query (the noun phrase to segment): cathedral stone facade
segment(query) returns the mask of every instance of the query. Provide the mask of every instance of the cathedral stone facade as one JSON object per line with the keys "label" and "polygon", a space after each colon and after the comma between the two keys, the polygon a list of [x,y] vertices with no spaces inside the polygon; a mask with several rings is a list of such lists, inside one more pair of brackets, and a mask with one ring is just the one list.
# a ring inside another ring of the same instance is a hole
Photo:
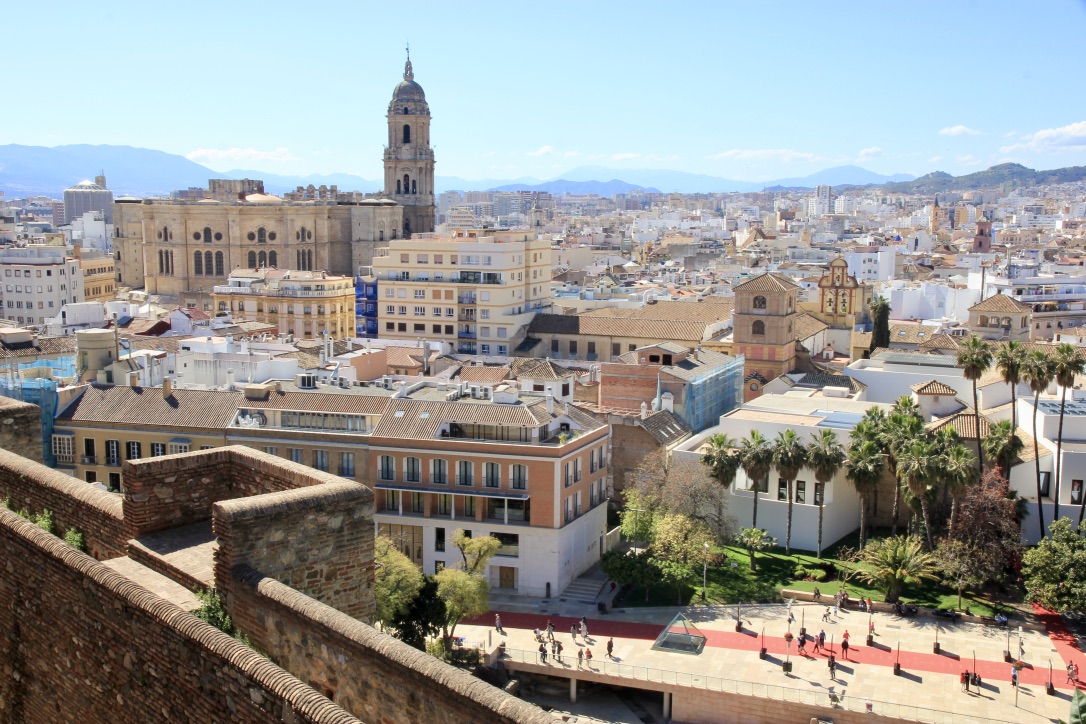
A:
{"label": "cathedral stone facade", "polygon": [[[395,87],[387,115],[389,142],[384,156],[385,192],[368,197],[355,193],[322,193],[319,198],[294,201],[263,193],[261,182],[212,181],[203,198],[140,199],[122,198],[114,203],[116,280],[119,285],[210,310],[214,287],[224,285],[233,270],[269,268],[320,271],[353,276],[372,263],[375,248],[395,239],[435,229],[434,158],[430,145],[430,116],[423,89],[414,80],[412,64],[408,58],[402,82]],[[236,186],[237,194],[221,192]]]}

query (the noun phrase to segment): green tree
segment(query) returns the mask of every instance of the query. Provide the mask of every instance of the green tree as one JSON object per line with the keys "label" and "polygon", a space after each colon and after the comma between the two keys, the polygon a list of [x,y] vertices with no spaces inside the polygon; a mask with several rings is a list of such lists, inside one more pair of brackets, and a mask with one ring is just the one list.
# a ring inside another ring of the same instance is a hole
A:
{"label": "green tree", "polygon": [[[975,423],[978,437],[979,439],[981,427],[979,411],[979,400],[977,388],[977,382],[991,366],[993,361],[991,349],[989,343],[974,334],[969,337],[962,345],[957,356],[957,364],[963,371],[963,376],[972,382]],[[983,451],[981,450],[978,458],[979,466],[978,470],[982,472],[984,467]]]}
{"label": "green tree", "polygon": [[774,466],[777,470],[779,477],[786,482],[787,498],[786,531],[786,538],[785,542],[786,554],[790,556],[790,542],[793,513],[793,484],[802,468],[807,464],[807,449],[794,430],[790,428],[778,433],[777,438],[773,445],[772,457]]}
{"label": "green tree", "polygon": [[713,534],[705,524],[685,515],[673,513],[668,513],[658,517],[652,550],[653,558],[671,561],[687,565],[702,562],[705,546],[712,546]]}
{"label": "green tree", "polygon": [[462,558],[462,569],[470,575],[481,575],[485,573],[488,563],[501,546],[501,542],[493,536],[487,536],[476,538],[469,537],[463,529],[456,529],[453,534],[452,543],[460,551]]}
{"label": "green tree", "polygon": [[727,539],[732,528],[731,521],[727,514],[728,491],[713,477],[712,471],[697,459],[670,455],[666,450],[657,450],[643,457],[633,474],[627,477],[627,490],[635,489],[652,499],[652,505],[660,512],[671,512],[684,514],[701,521],[710,526],[721,541]]}
{"label": "green tree", "polygon": [[889,414],[884,420],[881,437],[881,441],[889,457],[890,470],[895,475],[895,494],[892,511],[892,535],[896,535],[898,522],[901,497],[900,491],[901,481],[898,472],[898,463],[901,451],[915,440],[925,437],[926,433],[922,419],[917,415],[899,412]]}
{"label": "green tree", "polygon": [[656,570],[651,563],[651,556],[648,551],[637,552],[633,551],[623,552],[616,550],[610,550],[601,557],[601,570],[611,579],[622,585],[630,585],[643,587],[646,602],[653,584],[658,580]]}
{"label": "green tree", "polygon": [[879,348],[888,348],[890,344],[890,318],[891,308],[888,301],[880,296],[875,296],[869,306],[873,324],[873,332],[868,351],[873,352]]}
{"label": "green tree", "polygon": [[957,608],[962,609],[962,594],[965,589],[980,586],[987,582],[987,567],[977,551],[963,541],[948,538],[941,541],[936,552],[940,567],[940,572],[943,582],[955,590],[958,598]]}
{"label": "green tree", "polygon": [[675,561],[664,559],[652,558],[651,562],[654,570],[659,579],[666,585],[675,586],[677,597],[676,605],[683,605],[683,598],[682,594],[684,587],[693,584],[697,577],[697,573],[693,566]]}
{"label": "green tree", "polygon": [[997,464],[1001,475],[1005,477],[1009,477],[1012,464],[1018,457],[1024,448],[1024,444],[1015,432],[1011,422],[1006,419],[990,425],[988,434],[984,436],[981,444],[986,455]]}
{"label": "green tree", "polygon": [[375,579],[374,584],[374,594],[376,606],[376,619],[386,626],[405,612],[419,592],[423,584],[423,575],[419,568],[405,555],[398,550],[394,542],[387,535],[379,535],[375,538],[374,549]]}
{"label": "green tree", "polygon": [[655,527],[654,522],[659,503],[654,497],[646,494],[635,488],[629,488],[623,491],[624,502],[620,517],[620,527],[623,537],[629,541],[651,544],[653,532]]}
{"label": "green tree", "polygon": [[973,455],[970,450],[960,443],[953,443],[945,448],[939,459],[939,473],[944,483],[944,490],[948,492],[951,499],[950,517],[948,527],[950,536],[954,537],[957,526],[957,511],[960,498],[978,479],[977,471]]}
{"label": "green tree", "polygon": [[439,594],[439,586],[435,577],[426,575],[418,592],[402,614],[395,616],[387,625],[388,630],[402,641],[417,649],[426,651],[426,641],[441,632],[446,616],[446,607],[444,601]]}
{"label": "green tree", "polygon": [[902,483],[906,485],[913,496],[919,500],[922,512],[925,530],[925,536],[929,550],[934,548],[927,502],[927,494],[936,477],[940,462],[939,450],[933,442],[921,436],[899,450],[897,468],[897,474]]}
{"label": "green tree", "polygon": [[747,549],[750,560],[750,571],[757,571],[756,556],[756,552],[767,550],[775,546],[777,541],[764,530],[755,528],[742,528],[735,537],[735,544]]}
{"label": "green tree", "polygon": [[874,495],[885,468],[886,459],[878,443],[871,439],[862,439],[854,442],[849,448],[846,466],[846,477],[856,489],[861,498],[860,521],[860,548],[865,547],[867,520],[866,511],[868,499]]}
{"label": "green tree", "polygon": [[760,489],[773,465],[773,445],[758,430],[752,429],[748,436],[742,439],[740,446],[740,463],[743,470],[750,483],[753,494],[752,527],[757,527],[757,519],[759,495]]}
{"label": "green tree", "polygon": [[[1086,371],[1086,359],[1077,348],[1067,343],[1062,343],[1057,346],[1053,355],[1053,365],[1056,383],[1061,387],[1061,396],[1057,438],[1057,451],[1055,461],[1055,490],[1053,519],[1058,520],[1060,516],[1059,512],[1060,498],[1062,483],[1062,436],[1067,389],[1074,387],[1075,377]],[[1081,522],[1082,518],[1081,507],[1079,521]]]}
{"label": "green tree", "polygon": [[817,558],[821,559],[823,531],[823,506],[827,484],[834,479],[838,472],[844,465],[847,459],[844,447],[840,444],[834,431],[827,429],[821,429],[807,448],[808,465],[812,470],[820,490],[816,490],[816,503],[818,507]]}
{"label": "green tree", "polygon": [[923,551],[923,541],[916,537],[894,536],[870,542],[860,553],[858,559],[862,566],[857,573],[858,577],[883,591],[887,602],[894,602],[898,600],[905,584],[917,584],[938,579],[939,568],[938,562],[934,554]]}
{"label": "green tree", "polygon": [[[717,483],[722,493],[728,491],[734,484],[741,465],[740,452],[734,440],[725,434],[716,434],[707,439],[701,458],[701,462],[707,469],[712,479]],[[726,495],[721,495],[719,518],[722,523],[726,518]]]}
{"label": "green tree", "polygon": [[1028,381],[1031,390],[1034,394],[1032,426],[1034,453],[1038,520],[1041,540],[1045,537],[1045,529],[1042,500],[1042,484],[1037,426],[1037,421],[1040,393],[1046,390],[1055,378],[1055,367],[1052,359],[1044,350],[1034,349],[1026,358],[1023,369],[1024,378]]}
{"label": "green tree", "polygon": [[1039,544],[1026,552],[1023,559],[1022,573],[1028,600],[1051,610],[1062,612],[1071,611],[1080,613],[1086,611],[1086,538],[1072,528],[1071,519],[1064,517],[1053,522],[1049,528],[1049,537],[1042,539]]}
{"label": "green tree", "polygon": [[457,568],[445,568],[436,575],[437,591],[445,606],[445,614],[441,627],[446,649],[448,650],[457,625],[465,618],[484,614],[489,610],[488,583],[482,577]]}
{"label": "green tree", "polygon": [[1016,406],[1017,396],[1017,387],[1023,380],[1024,367],[1027,356],[1027,351],[1023,344],[1016,340],[1011,340],[1003,344],[997,345],[994,355],[994,362],[1004,381],[1011,386],[1012,406],[1011,430],[1016,432],[1018,427]]}

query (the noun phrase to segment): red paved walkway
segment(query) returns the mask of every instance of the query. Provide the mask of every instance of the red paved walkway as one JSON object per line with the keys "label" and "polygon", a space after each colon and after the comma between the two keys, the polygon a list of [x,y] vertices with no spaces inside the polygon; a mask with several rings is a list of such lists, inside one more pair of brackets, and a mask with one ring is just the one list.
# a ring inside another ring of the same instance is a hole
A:
{"label": "red paved walkway", "polygon": [[[832,649],[840,668],[858,665],[891,666],[899,660],[903,671],[918,671],[956,675],[967,669],[975,671],[971,651],[944,651],[940,654],[903,650],[897,653],[890,637],[876,635],[874,648],[865,646],[866,626],[852,633],[847,660],[842,654],[839,636],[835,634]],[[1074,638],[1059,615],[1038,608],[1038,615],[1047,628],[1049,636],[1064,662],[1054,662],[1053,683],[1058,688],[1072,688],[1066,681],[1065,666],[1068,661],[1076,660],[1082,668],[1086,661],[1075,643]],[[665,627],[658,625],[589,618],[587,625],[590,639],[613,637],[629,639],[655,640]],[[579,622],[578,618],[507,612],[500,612],[503,627],[530,630],[537,628],[544,629],[548,621],[553,622],[556,635],[568,636],[571,626]],[[745,651],[757,651],[763,645],[757,632],[746,629],[741,633],[708,629],[701,632],[707,637],[707,646]],[[1011,668],[1006,662],[978,659],[975,670],[985,681],[1009,683]],[[1027,685],[1043,686],[1048,681],[1048,670],[1027,665],[1020,673],[1020,681]],[[789,649],[781,636],[766,636],[764,645],[770,655],[783,659]],[[493,626],[495,611],[463,622],[472,625]],[[828,649],[814,655],[812,642],[807,640],[807,659],[826,659],[829,653]],[[790,656],[799,660],[797,642],[793,640]],[[831,648],[828,636],[826,649]],[[818,633],[812,627],[809,632]]]}

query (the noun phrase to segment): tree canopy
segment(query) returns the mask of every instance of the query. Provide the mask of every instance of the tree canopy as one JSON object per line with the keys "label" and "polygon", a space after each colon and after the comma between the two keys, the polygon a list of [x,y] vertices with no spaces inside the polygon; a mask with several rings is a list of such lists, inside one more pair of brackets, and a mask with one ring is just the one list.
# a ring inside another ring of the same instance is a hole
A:
{"label": "tree canopy", "polygon": [[1024,554],[1022,572],[1028,599],[1051,610],[1086,612],[1086,539],[1073,529],[1069,518],[1063,517],[1049,525],[1050,535]]}
{"label": "tree canopy", "polygon": [[386,625],[405,613],[423,585],[423,576],[421,570],[405,555],[397,549],[394,541],[385,535],[377,535],[374,544],[374,557],[375,571],[374,592],[377,620]]}

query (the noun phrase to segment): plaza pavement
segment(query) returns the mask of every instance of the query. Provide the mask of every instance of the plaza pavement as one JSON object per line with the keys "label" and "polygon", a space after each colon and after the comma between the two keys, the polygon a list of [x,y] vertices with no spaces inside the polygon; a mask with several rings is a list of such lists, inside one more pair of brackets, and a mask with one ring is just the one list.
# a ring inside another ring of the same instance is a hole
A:
{"label": "plaza pavement", "polygon": [[[823,624],[824,605],[796,603],[791,608],[796,622],[789,624],[786,604],[742,606],[742,632],[735,632],[737,606],[695,606],[684,608],[632,609],[605,615],[588,614],[589,648],[593,649],[594,670],[631,681],[625,685],[638,686],[633,677],[680,681],[696,686],[806,702],[828,702],[829,686],[844,694],[846,708],[863,711],[869,701],[873,712],[915,721],[946,722],[1049,722],[1068,717],[1072,686],[1066,682],[1065,663],[1073,658],[1086,674],[1086,661],[1068,633],[1026,630],[1020,635],[1024,662],[1018,694],[1010,683],[1011,666],[1003,661],[1008,629],[972,623],[951,623],[928,617],[901,618],[892,614],[843,611]],[[578,648],[587,648],[580,635],[574,644],[569,627],[581,618],[575,612],[565,615],[501,612],[505,635],[494,632],[494,612],[456,628],[456,634],[489,651],[503,641],[511,655],[534,663],[538,647],[531,630],[553,620],[556,636],[566,647],[561,665],[548,656],[548,666],[557,677],[575,675]],[[652,642],[680,609],[708,640],[700,655],[651,650]],[[795,640],[788,648],[783,635],[790,629],[796,635],[802,623],[810,636],[826,630],[827,650],[816,654],[808,641],[806,657],[799,655]],[[958,676],[965,669],[977,671],[983,679],[981,691],[962,692]],[[838,663],[836,680],[830,678],[827,662],[830,645]],[[851,634],[847,661],[839,644],[845,631]],[[1019,633],[1011,626],[1010,651],[1018,653]],[[606,661],[606,640],[614,636],[614,661]],[[875,645],[869,648],[865,642],[870,622],[874,621]],[[1045,694],[1050,662],[1055,695]],[[757,652],[764,642],[768,658],[761,660]],[[892,673],[895,660],[901,662],[901,676]],[[783,672],[782,662],[792,661],[792,673]],[[932,653],[937,634],[942,652]]]}

